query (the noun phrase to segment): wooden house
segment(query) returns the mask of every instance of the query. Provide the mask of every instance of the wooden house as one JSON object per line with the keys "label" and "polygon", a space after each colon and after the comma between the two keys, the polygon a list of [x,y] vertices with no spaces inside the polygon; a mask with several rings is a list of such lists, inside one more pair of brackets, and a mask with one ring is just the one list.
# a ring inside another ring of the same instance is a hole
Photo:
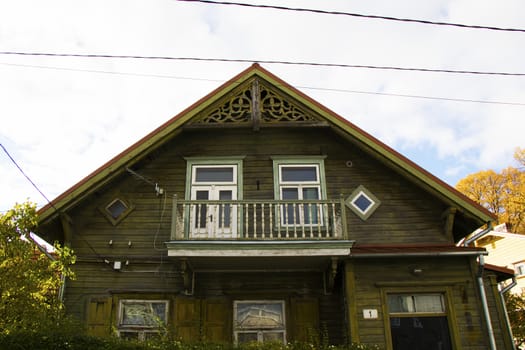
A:
{"label": "wooden house", "polygon": [[[485,262],[498,266],[504,267],[514,271],[515,279],[510,291],[515,294],[525,296],[525,235],[509,232],[505,224],[500,224],[490,231],[485,233],[482,237],[477,238],[473,243],[476,247],[481,247],[486,249],[488,254]],[[505,281],[506,285],[510,285],[509,281]]]}
{"label": "wooden house", "polygon": [[325,339],[334,344],[353,342],[380,345],[387,349],[512,349],[512,342],[496,282],[509,277],[502,271],[483,268],[483,248],[456,246],[457,242],[471,232],[495,219],[493,215],[392,149],[256,64],[252,65],[118,155],[39,211],[39,234],[50,240],[59,240],[73,248],[77,256],[76,279],[65,284],[64,299],[68,312],[84,321],[92,334],[144,339],[166,330],[185,341],[239,342],[276,340],[286,342]]}

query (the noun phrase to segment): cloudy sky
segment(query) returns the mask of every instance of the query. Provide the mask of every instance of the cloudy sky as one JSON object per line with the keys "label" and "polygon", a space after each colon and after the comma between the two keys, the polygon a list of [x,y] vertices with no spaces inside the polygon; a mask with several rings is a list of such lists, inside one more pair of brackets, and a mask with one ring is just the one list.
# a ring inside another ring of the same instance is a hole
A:
{"label": "cloudy sky", "polygon": [[[187,57],[329,63],[495,72],[525,73],[525,32],[472,29],[303,12],[165,0],[92,0],[88,1],[52,0],[0,1],[0,102],[0,142],[26,174],[49,199],[53,199],[127,147],[200,98],[247,67],[251,63],[222,63],[202,61],[60,57],[9,55],[5,52]],[[514,164],[512,157],[515,147],[525,147],[525,76],[435,73],[270,64],[261,64],[267,69],[400,152],[451,185],[468,174],[491,168],[497,170]],[[250,0],[252,4],[281,5],[322,10],[509,28],[525,29],[525,1],[431,0],[294,1]],[[0,148],[0,212],[28,199],[42,206],[46,201]],[[486,101],[499,103],[464,102],[452,100]],[[403,97],[399,95],[423,96],[432,98]]]}

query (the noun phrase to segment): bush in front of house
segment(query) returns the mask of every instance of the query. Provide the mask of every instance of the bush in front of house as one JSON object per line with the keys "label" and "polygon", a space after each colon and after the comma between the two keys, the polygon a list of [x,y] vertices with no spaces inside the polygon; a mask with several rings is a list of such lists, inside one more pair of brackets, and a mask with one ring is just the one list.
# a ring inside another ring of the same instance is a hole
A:
{"label": "bush in front of house", "polygon": [[144,342],[124,340],[115,337],[103,338],[86,335],[82,333],[73,333],[66,331],[55,330],[48,332],[31,332],[27,331],[15,332],[8,334],[0,334],[0,349],[3,350],[380,350],[380,347],[361,344],[339,345],[340,346],[328,345],[321,346],[309,343],[291,343],[287,344],[275,343],[249,343],[236,346],[229,344],[218,344],[201,342],[197,343],[184,343],[179,341],[167,340],[153,340]]}

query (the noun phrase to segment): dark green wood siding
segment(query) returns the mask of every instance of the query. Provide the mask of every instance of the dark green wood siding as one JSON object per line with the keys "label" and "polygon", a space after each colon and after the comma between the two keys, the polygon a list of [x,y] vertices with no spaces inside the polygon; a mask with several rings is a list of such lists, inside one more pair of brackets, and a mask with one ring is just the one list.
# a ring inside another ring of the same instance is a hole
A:
{"label": "dark green wood siding", "polygon": [[[349,239],[361,244],[427,244],[454,243],[444,234],[442,214],[447,206],[411,182],[327,128],[267,128],[256,132],[250,129],[223,129],[186,130],[133,166],[133,170],[143,176],[147,181],[125,172],[90,196],[67,213],[72,219],[73,236],[70,244],[79,258],[76,266],[77,280],[68,282],[66,290],[66,303],[68,311],[82,319],[87,319],[86,310],[93,308],[91,298],[117,295],[121,292],[134,291],[143,296],[154,293],[164,293],[174,300],[176,318],[172,321],[175,326],[180,325],[184,337],[193,337],[196,330],[191,322],[180,318],[184,308],[198,299],[200,303],[216,298],[226,298],[230,302],[238,298],[283,298],[289,306],[297,297],[315,301],[319,307],[319,332],[326,330],[332,342],[339,343],[346,339],[348,326],[341,312],[345,306],[343,283],[339,274],[333,294],[326,295],[323,284],[323,274],[319,271],[292,272],[278,271],[263,273],[196,273],[195,295],[187,298],[189,304],[177,309],[177,300],[185,291],[177,259],[168,258],[164,243],[170,239],[172,196],[184,199],[186,182],[186,157],[243,156],[243,199],[273,199],[274,193],[272,156],[324,156],[328,200],[346,196],[362,184],[383,203],[366,222],[347,210]],[[407,272],[404,263],[367,260],[355,261],[357,309],[367,306],[382,311],[380,290],[374,283],[379,280],[415,280]],[[462,336],[462,344],[477,344],[482,339],[479,309],[473,285],[464,284],[469,302],[464,303],[457,286],[453,286],[453,300],[457,304],[458,328]],[[469,272],[464,271],[465,264],[456,260],[413,260],[411,264],[422,264],[432,272],[432,279],[469,279]],[[361,340],[371,343],[385,343],[383,318],[371,321],[358,320]],[[133,207],[128,216],[115,226],[108,220],[101,211],[115,198],[121,198]],[[228,333],[224,339],[231,339],[231,327],[209,320],[209,337],[218,338],[220,332]],[[165,195],[156,195],[153,182],[165,190]],[[119,272],[112,268],[115,261],[123,262]],[[300,332],[291,325],[290,334]]]}
{"label": "dark green wood siding", "polygon": [[[384,303],[384,296],[390,292],[418,293],[435,292],[444,293],[450,303],[447,307],[447,316],[452,337],[455,337],[455,343],[463,349],[483,349],[488,348],[487,328],[481,310],[481,301],[477,284],[470,266],[472,258],[460,257],[432,257],[394,259],[354,259],[347,263],[354,265],[346,268],[353,271],[356,295],[354,309],[350,308],[350,322],[357,322],[353,329],[358,329],[360,342],[371,344],[388,344],[388,309]],[[377,309],[379,314],[377,319],[364,319],[362,309]],[[410,272],[415,267],[422,269],[423,273],[417,276]],[[496,331],[498,342],[502,342],[502,335]],[[489,295],[489,299],[493,300],[493,295]],[[497,324],[498,320],[493,320],[493,324]],[[491,309],[495,308],[492,301]],[[495,309],[491,313],[496,315]]]}

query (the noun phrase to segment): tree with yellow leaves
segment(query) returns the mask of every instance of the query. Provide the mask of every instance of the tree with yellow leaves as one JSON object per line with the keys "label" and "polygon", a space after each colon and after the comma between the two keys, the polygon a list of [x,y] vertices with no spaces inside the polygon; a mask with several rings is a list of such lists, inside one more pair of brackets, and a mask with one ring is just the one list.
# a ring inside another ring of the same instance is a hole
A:
{"label": "tree with yellow leaves", "polygon": [[497,215],[499,223],[506,223],[511,232],[525,234],[525,149],[517,148],[515,152],[514,157],[520,166],[516,167],[509,167],[498,173],[493,170],[488,170],[482,171],[469,175],[457,183],[456,188],[473,200]]}

